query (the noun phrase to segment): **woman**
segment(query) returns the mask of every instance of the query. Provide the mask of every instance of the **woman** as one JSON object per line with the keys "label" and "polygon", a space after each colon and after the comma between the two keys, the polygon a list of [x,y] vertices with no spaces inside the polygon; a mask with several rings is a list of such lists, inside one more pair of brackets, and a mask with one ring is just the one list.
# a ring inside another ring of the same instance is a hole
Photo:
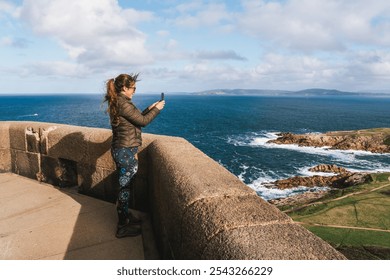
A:
{"label": "woman", "polygon": [[120,238],[128,236],[138,236],[141,232],[141,221],[132,215],[129,211],[130,185],[131,180],[137,172],[138,166],[138,158],[137,156],[138,148],[142,143],[141,132],[141,128],[150,123],[160,112],[164,107],[166,101],[157,101],[142,112],[140,112],[132,102],[132,98],[136,90],[136,85],[138,74],[121,74],[114,79],[107,80],[107,91],[104,101],[108,101],[108,107],[107,111],[110,116],[110,120],[113,134],[112,141],[111,152],[119,173],[119,181],[120,189],[118,194],[117,203],[118,223],[116,237]]}

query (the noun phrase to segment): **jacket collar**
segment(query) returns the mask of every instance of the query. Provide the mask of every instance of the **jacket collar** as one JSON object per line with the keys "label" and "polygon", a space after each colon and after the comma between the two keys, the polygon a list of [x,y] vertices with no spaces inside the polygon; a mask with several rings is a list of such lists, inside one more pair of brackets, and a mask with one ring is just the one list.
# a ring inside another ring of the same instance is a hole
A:
{"label": "jacket collar", "polygon": [[124,98],[129,101],[131,101],[131,98],[130,98],[121,92],[117,95],[120,96]]}

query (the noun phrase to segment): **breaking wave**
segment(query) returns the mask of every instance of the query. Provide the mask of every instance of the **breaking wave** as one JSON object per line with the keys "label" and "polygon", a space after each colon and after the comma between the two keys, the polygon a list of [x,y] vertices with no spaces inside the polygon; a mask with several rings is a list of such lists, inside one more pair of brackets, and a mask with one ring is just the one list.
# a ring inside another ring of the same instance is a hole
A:
{"label": "breaking wave", "polygon": [[335,164],[348,170],[354,172],[390,172],[390,154],[378,154],[364,151],[346,150],[334,150],[327,147],[301,147],[297,145],[282,145],[266,142],[277,138],[277,132],[273,131],[262,131],[255,133],[254,132],[241,135],[231,136],[227,137],[227,143],[234,146],[235,149],[246,148],[254,149],[250,153],[252,158],[252,162],[246,159],[247,163],[242,163],[239,167],[240,171],[236,173],[239,178],[266,200],[290,196],[310,191],[318,191],[324,188],[314,188],[300,187],[286,190],[282,190],[268,187],[269,183],[280,179],[284,179],[295,176],[312,176],[316,175],[325,176],[332,176],[336,174],[332,173],[314,172],[309,171],[310,168],[319,164]]}
{"label": "breaking wave", "polygon": [[36,117],[39,115],[36,113],[32,114],[29,114],[17,116],[17,119],[19,119],[31,117]]}

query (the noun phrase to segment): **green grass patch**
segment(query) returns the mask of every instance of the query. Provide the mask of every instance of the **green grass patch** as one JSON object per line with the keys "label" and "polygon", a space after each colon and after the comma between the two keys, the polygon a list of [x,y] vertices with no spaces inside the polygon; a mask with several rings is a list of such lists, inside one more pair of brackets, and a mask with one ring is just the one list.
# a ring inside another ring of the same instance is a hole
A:
{"label": "green grass patch", "polygon": [[390,189],[390,186],[376,191],[347,197],[343,199],[326,203],[307,207],[289,214],[296,221],[307,223],[311,223],[357,227],[362,227],[384,229],[390,229],[390,196],[386,194]]}
{"label": "green grass patch", "polygon": [[[330,192],[327,196],[319,200],[322,204],[311,205],[289,213],[290,217],[294,220],[305,224],[303,225],[315,234],[329,243],[349,258],[356,259],[390,259],[390,232],[380,231],[383,230],[390,230],[390,184],[389,179],[390,173],[384,173],[380,174],[372,174],[373,182],[355,187]],[[333,227],[340,226],[367,228],[365,229],[352,229]],[[353,193],[353,195],[333,201],[330,200]],[[323,225],[325,226],[317,226],[313,224]]]}
{"label": "green grass patch", "polygon": [[347,259],[360,260],[390,260],[390,233],[386,232],[382,232],[362,230],[349,229],[313,226],[304,226],[310,231],[333,246],[336,249],[346,256]]}
{"label": "green grass patch", "polygon": [[341,246],[336,249],[340,252],[348,259],[353,260],[390,260],[390,248],[374,246],[361,246],[357,247],[351,246]]}
{"label": "green grass patch", "polygon": [[351,246],[355,247],[366,246],[374,246],[390,248],[390,232],[384,232],[364,230],[360,230],[339,228],[328,227],[314,226],[305,226],[308,230],[312,232],[316,235],[330,243],[336,248],[340,246]]}
{"label": "green grass patch", "polygon": [[388,172],[384,173],[377,173],[371,174],[371,176],[374,182],[387,182],[389,181],[390,173]]}

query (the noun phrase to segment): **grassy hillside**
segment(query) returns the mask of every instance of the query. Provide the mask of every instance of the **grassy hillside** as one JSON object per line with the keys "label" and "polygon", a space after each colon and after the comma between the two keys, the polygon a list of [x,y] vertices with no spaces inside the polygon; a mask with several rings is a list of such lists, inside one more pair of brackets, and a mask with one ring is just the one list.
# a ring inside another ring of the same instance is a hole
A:
{"label": "grassy hillside", "polygon": [[296,222],[300,223],[315,234],[328,242],[350,259],[390,259],[390,173],[372,174],[373,181],[372,183],[331,192],[327,197],[323,198],[317,203],[306,206],[297,207],[297,210],[288,213]]}

